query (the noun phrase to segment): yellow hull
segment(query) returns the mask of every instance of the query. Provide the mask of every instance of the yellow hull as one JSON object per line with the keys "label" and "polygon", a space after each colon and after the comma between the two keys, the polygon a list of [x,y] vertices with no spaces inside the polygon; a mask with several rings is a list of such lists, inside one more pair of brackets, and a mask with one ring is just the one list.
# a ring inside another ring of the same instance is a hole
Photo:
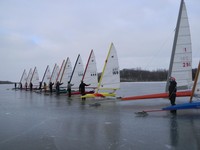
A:
{"label": "yellow hull", "polygon": [[87,94],[83,96],[80,97],[82,98],[89,98],[102,97],[114,97],[117,95],[114,93],[95,93],[91,94]]}

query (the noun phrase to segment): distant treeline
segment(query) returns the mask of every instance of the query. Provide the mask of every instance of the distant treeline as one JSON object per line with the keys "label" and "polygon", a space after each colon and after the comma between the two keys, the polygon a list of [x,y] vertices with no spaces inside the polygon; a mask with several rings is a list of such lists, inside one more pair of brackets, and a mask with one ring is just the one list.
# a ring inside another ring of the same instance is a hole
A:
{"label": "distant treeline", "polygon": [[[168,72],[168,70],[163,69],[159,69],[155,71],[141,70],[143,69],[137,68],[135,69],[124,69],[120,71],[120,78],[121,82],[135,82],[152,81],[166,81]],[[0,81],[0,84],[12,84],[15,82],[7,81]],[[192,70],[192,74],[193,80],[194,80],[197,69],[197,68],[193,69]],[[101,73],[98,74],[99,78],[100,78]]]}
{"label": "distant treeline", "polygon": [[13,82],[9,81],[0,81],[0,84],[13,84]]}
{"label": "distant treeline", "polygon": [[[163,69],[159,69],[155,71],[142,70],[139,68],[135,68],[137,69],[124,69],[120,71],[120,78],[121,82],[130,82],[151,81],[166,81],[168,72],[168,70]],[[197,69],[197,68],[192,70],[192,75],[193,79],[194,79]]]}

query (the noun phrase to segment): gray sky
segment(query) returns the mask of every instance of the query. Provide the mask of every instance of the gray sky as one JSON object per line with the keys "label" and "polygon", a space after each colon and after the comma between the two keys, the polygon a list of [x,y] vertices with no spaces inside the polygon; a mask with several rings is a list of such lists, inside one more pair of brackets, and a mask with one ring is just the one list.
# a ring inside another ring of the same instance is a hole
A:
{"label": "gray sky", "polygon": [[[48,64],[52,70],[55,63],[61,65],[62,61],[68,57],[70,57],[73,66],[78,55],[80,53],[84,64],[86,64],[90,50],[93,49],[96,57],[98,72],[101,72],[111,42],[113,42],[118,53],[120,69],[127,68],[138,68],[150,70],[164,69],[168,69],[170,58],[175,27],[179,10],[180,0],[0,0],[0,47],[1,51],[0,58],[0,70],[1,68],[0,80],[19,81],[24,69],[28,72],[30,68],[37,67],[40,78],[41,79]],[[199,40],[200,36],[200,0],[185,0],[188,14],[192,38],[193,60],[193,68],[196,68],[200,57],[200,44]]]}

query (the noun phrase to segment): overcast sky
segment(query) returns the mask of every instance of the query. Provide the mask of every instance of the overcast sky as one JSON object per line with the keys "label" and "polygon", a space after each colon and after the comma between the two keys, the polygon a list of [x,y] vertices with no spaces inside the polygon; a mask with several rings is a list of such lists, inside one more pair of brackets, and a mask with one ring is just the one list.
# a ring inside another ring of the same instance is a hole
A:
{"label": "overcast sky", "polygon": [[[170,59],[175,27],[176,23],[180,4],[180,0],[0,0],[0,70],[1,68],[0,80],[19,81],[24,69],[28,72],[30,68],[37,67],[40,78],[41,79],[48,64],[52,72],[55,63],[61,65],[62,61],[69,56],[73,65],[79,53],[85,65],[86,64],[90,50],[93,49],[96,57],[98,72],[101,72],[111,42],[115,44],[119,59],[120,69],[127,68],[138,68],[150,70],[164,69],[168,69]],[[193,60],[193,68],[196,68],[200,57],[200,0],[185,0],[188,14],[192,38]]]}

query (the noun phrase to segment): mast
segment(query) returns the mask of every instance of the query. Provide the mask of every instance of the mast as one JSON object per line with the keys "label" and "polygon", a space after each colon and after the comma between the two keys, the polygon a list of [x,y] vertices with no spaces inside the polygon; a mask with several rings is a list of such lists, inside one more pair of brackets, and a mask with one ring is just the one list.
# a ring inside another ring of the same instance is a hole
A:
{"label": "mast", "polygon": [[86,65],[82,79],[83,82],[88,66],[90,61],[93,51],[92,49],[91,51]]}
{"label": "mast", "polygon": [[57,64],[55,63],[52,73],[50,78],[50,82],[52,82],[52,79],[56,68]]}
{"label": "mast", "polygon": [[47,65],[46,69],[41,82],[43,83],[45,77],[48,69],[49,65]]}
{"label": "mast", "polygon": [[192,89],[192,93],[190,97],[190,102],[192,102],[192,98],[193,98],[196,87],[199,76],[200,68],[200,62],[199,62],[197,71],[195,77],[194,84]]}
{"label": "mast", "polygon": [[60,82],[61,83],[63,77],[66,67],[68,61],[68,57],[67,59],[64,66],[63,71],[61,75]]}
{"label": "mast", "polygon": [[74,74],[74,72],[76,68],[78,60],[80,56],[80,55],[79,53],[75,63],[72,73],[71,77],[70,78],[70,83]]}
{"label": "mast", "polygon": [[36,69],[36,67],[35,67],[31,77],[29,85],[31,83]]}
{"label": "mast", "polygon": [[105,70],[108,60],[108,59],[110,55],[111,50],[113,45],[113,43],[111,43],[108,54],[107,55],[104,65],[102,73],[99,81],[97,90],[99,90],[101,84],[104,74]]}
{"label": "mast", "polygon": [[58,81],[60,76],[60,72],[62,71],[64,63],[65,63],[65,60],[63,60],[62,64],[57,77],[56,79],[56,83]]}

